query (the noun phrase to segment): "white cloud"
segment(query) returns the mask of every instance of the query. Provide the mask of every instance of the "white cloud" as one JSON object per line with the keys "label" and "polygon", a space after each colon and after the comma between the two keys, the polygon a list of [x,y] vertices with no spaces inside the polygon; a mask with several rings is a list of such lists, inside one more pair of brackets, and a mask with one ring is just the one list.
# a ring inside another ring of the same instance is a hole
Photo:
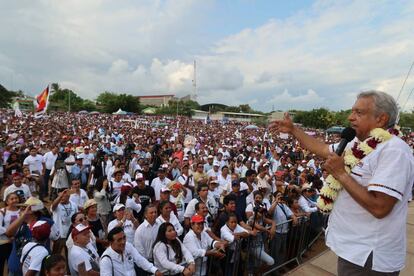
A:
{"label": "white cloud", "polygon": [[[414,6],[413,2],[341,1],[318,1],[309,9],[298,11],[286,19],[272,18],[260,26],[247,28],[216,41],[208,41],[199,30],[203,29],[205,20],[214,20],[215,15],[208,12],[215,2],[209,1],[103,1],[99,0],[81,1],[42,1],[2,1],[0,35],[0,84],[34,93],[39,92],[46,83],[56,82],[75,90],[83,97],[94,98],[104,90],[135,94],[174,93],[181,96],[192,93],[193,59],[197,60],[198,99],[201,103],[220,102],[233,105],[247,103],[260,110],[269,111],[274,104],[276,109],[327,107],[334,109],[350,108],[358,91],[370,89],[380,89],[397,96],[414,55]],[[401,100],[405,101],[414,83],[414,72],[402,93]],[[405,107],[414,109],[414,95]]]}

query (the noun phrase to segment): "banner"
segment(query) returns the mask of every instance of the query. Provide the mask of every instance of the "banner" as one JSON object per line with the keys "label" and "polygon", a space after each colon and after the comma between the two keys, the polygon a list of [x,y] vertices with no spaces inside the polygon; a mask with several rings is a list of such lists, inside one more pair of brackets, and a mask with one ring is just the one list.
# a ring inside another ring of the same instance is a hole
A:
{"label": "banner", "polygon": [[35,118],[38,118],[43,116],[43,115],[46,111],[48,103],[49,97],[49,86],[47,86],[37,97],[36,95],[35,108]]}

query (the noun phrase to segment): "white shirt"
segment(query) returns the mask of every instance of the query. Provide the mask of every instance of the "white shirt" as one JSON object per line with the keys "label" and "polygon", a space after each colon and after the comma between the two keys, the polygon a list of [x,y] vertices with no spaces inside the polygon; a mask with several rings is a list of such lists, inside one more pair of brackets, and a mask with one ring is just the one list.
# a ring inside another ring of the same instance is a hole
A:
{"label": "white shirt", "polygon": [[[122,255],[113,250],[110,246],[104,251],[100,260],[100,276],[111,276],[115,275],[120,276],[135,276],[134,263],[139,267],[148,272],[155,274],[157,268],[143,257],[139,253],[133,246],[133,245],[127,242],[124,251]],[[105,255],[111,258],[104,257]]]}
{"label": "white shirt", "polygon": [[[361,160],[359,164],[352,169],[351,175],[360,185],[367,187],[369,191],[381,192],[391,196],[398,200],[391,211],[385,218],[377,219],[353,199],[346,190],[342,190],[339,194],[329,220],[329,226],[326,233],[328,246],[340,257],[359,266],[363,266],[371,252],[373,252],[373,270],[383,272],[401,271],[404,267],[407,241],[406,242],[407,201],[410,196],[414,177],[414,158],[408,145],[399,138],[395,136],[388,141],[378,145],[373,152]],[[349,143],[347,147],[352,147],[354,143]]]}
{"label": "white shirt", "polygon": [[206,231],[201,231],[200,240],[191,228],[190,231],[186,235],[183,242],[186,247],[191,253],[196,260],[196,269],[197,275],[201,270],[201,275],[206,275],[207,267],[207,257],[205,256],[207,251],[208,250],[214,247],[215,241],[208,235]]}
{"label": "white shirt", "polygon": [[[198,198],[194,198],[189,202],[185,211],[184,216],[186,218],[190,218],[196,213],[195,206],[199,201],[199,199]],[[209,216],[210,214],[214,217],[217,213],[217,208],[215,200],[212,198],[207,196],[207,201],[205,202],[203,201],[206,205],[209,211]]]}
{"label": "white shirt", "polygon": [[55,210],[51,210],[53,215],[53,220],[60,233],[60,238],[67,238],[70,225],[71,225],[71,218],[78,210],[77,206],[76,204],[69,201],[69,203],[65,204],[59,203]]}
{"label": "white shirt", "polygon": [[[76,159],[75,161],[75,156],[72,154],[71,154],[64,160],[65,164],[70,163],[75,163]],[[71,171],[73,165],[66,165],[66,169],[68,172],[72,172]]]}
{"label": "white shirt", "polygon": [[213,170],[215,169],[211,169],[207,172],[207,176],[210,177],[216,177],[218,178],[221,173],[221,172],[219,169],[216,173],[216,171]]}
{"label": "white shirt", "polygon": [[[72,276],[77,276],[78,274],[78,265],[83,262],[85,263],[85,270],[89,272],[92,268],[92,266],[91,262],[95,261],[97,265],[98,263],[99,265],[99,260],[98,258],[99,256],[95,249],[89,244],[84,248],[80,247],[76,245],[73,245],[69,252],[68,264],[69,264],[70,271]],[[92,251],[93,256],[88,252],[88,249],[91,253]],[[95,258],[93,258],[94,255]]]}
{"label": "white shirt", "polygon": [[300,207],[304,212],[309,213],[315,212],[318,210],[316,206],[316,202],[313,201],[308,198],[307,198],[302,195],[299,198],[298,203]]}
{"label": "white shirt", "polygon": [[39,154],[38,154],[34,157],[30,155],[28,156],[24,159],[23,165],[28,166],[31,173],[37,171],[40,173],[42,173],[43,167],[42,163],[43,161],[43,156]]}
{"label": "white shirt", "polygon": [[156,220],[154,224],[154,225],[149,224],[147,220],[144,220],[144,222],[140,224],[136,231],[135,232],[134,241],[134,245],[135,247],[138,251],[140,255],[141,255],[148,260],[152,260],[152,254],[153,244],[156,239],[158,232],[159,227],[161,224]]}
{"label": "white shirt", "polygon": [[80,190],[80,194],[75,193],[70,195],[69,200],[75,204],[78,208],[79,209],[83,209],[84,204],[85,204],[88,199],[88,196],[85,190],[81,189]]}
{"label": "white shirt", "polygon": [[[235,233],[239,233],[248,232],[247,230],[242,227],[238,224],[237,225],[234,231],[232,230],[226,224],[222,226],[220,230],[220,235],[221,239],[230,242],[228,243],[233,243],[235,239],[234,235]],[[234,250],[235,245],[233,244],[229,246]]]}
{"label": "white shirt", "polygon": [[[131,220],[127,219],[126,219],[122,226],[127,239],[127,242],[133,243],[134,241],[135,228],[134,225]],[[109,232],[118,225],[121,221],[116,219],[113,219],[108,225],[108,232]]]}
{"label": "white shirt", "polygon": [[172,195],[170,195],[170,202],[174,203],[176,207],[177,211],[177,217],[180,222],[183,222],[184,220],[184,216],[185,210],[184,208],[185,204],[183,199],[183,195],[181,194],[180,194],[176,197],[175,197]]}
{"label": "white shirt", "polygon": [[[184,230],[178,219],[172,211],[171,211],[170,215],[170,219],[169,221],[174,227],[175,231],[176,231],[178,236],[180,236],[182,235]],[[157,219],[158,222],[161,226],[161,224],[166,222],[166,220],[160,215]]]}
{"label": "white shirt", "polygon": [[23,192],[25,199],[27,199],[32,196],[31,195],[30,189],[28,185],[22,183],[20,187],[15,186],[15,184],[12,184],[4,190],[3,202],[4,201],[6,201],[6,198],[8,194],[15,192],[19,190],[23,191]]}
{"label": "white shirt", "polygon": [[82,153],[78,155],[78,158],[82,158],[83,159],[82,161],[82,165],[85,166],[93,164],[92,163],[93,158],[94,160],[94,155],[92,153],[84,154],[86,153]]}
{"label": "white shirt", "polygon": [[8,210],[5,208],[1,208],[0,213],[0,245],[9,242],[10,240],[5,234],[5,233],[12,222],[19,218],[20,210],[12,211]]}
{"label": "white shirt", "polygon": [[155,194],[156,200],[160,200],[160,192],[161,188],[165,187],[172,181],[166,177],[163,179],[162,180],[158,177],[156,178],[154,178],[151,183],[151,187],[153,187]]}
{"label": "white shirt", "polygon": [[[185,199],[184,197],[184,202],[187,203],[188,203],[192,200],[193,196],[192,195],[192,191],[188,188],[186,188],[187,193]],[[187,182],[187,180],[189,177],[185,175],[180,175],[177,180],[180,184],[185,185]],[[188,181],[188,186],[194,187],[195,186],[194,182],[194,178],[192,175]]]}
{"label": "white shirt", "polygon": [[50,151],[46,153],[45,154],[43,157],[43,163],[45,163],[45,168],[51,171],[54,166],[56,160],[58,156],[57,154],[53,154],[53,153],[54,152]]}
{"label": "white shirt", "polygon": [[[153,251],[154,259],[154,263],[156,267],[157,267],[162,271],[167,270],[170,274],[174,274],[181,273],[185,268],[185,267],[176,263],[175,258],[175,253],[172,247],[162,242],[158,242],[154,247]],[[183,262],[190,263],[195,261],[190,251],[177,239],[180,243],[183,256]]]}
{"label": "white shirt", "polygon": [[[46,248],[42,245],[36,246],[38,244],[34,242],[29,242],[23,247],[22,251],[22,255],[20,261],[22,263],[24,257],[27,255],[22,266],[23,275],[24,275],[30,270],[37,271],[36,275],[40,275],[41,265],[43,260],[49,253]],[[32,249],[30,252],[28,250]]]}

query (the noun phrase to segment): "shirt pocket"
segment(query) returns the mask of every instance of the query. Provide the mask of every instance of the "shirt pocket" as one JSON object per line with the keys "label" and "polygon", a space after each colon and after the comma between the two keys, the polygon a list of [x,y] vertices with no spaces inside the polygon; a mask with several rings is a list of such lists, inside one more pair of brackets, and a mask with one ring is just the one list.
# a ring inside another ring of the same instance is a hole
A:
{"label": "shirt pocket", "polygon": [[363,186],[367,187],[369,183],[371,178],[372,178],[372,172],[367,162],[359,162],[351,171],[351,175],[357,182]]}

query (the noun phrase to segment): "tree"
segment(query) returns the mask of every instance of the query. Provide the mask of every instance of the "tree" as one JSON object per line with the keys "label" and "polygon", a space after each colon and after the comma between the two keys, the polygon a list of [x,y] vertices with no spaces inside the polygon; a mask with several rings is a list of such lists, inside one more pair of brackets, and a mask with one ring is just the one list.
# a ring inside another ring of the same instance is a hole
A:
{"label": "tree", "polygon": [[318,109],[314,109],[310,111],[297,111],[294,120],[296,123],[300,123],[304,125],[306,127],[310,127],[322,129],[325,129],[335,124],[335,118],[334,113],[330,112],[328,109],[324,108],[320,108]]}
{"label": "tree", "polygon": [[111,113],[115,112],[119,109],[130,112],[140,113],[141,109],[140,103],[138,97],[132,95],[122,94],[119,95],[113,92],[105,91],[98,96],[96,100],[98,104],[102,106],[104,112]]}
{"label": "tree", "polygon": [[11,91],[9,91],[4,87],[0,84],[0,108],[9,108],[15,94]]}

